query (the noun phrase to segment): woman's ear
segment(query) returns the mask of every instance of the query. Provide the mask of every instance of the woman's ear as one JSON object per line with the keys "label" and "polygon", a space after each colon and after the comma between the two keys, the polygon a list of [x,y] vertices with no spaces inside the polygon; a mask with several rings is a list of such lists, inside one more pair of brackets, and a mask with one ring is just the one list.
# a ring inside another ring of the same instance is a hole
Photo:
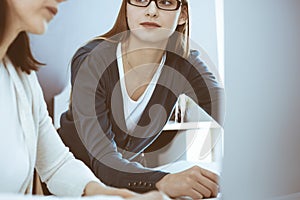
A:
{"label": "woman's ear", "polygon": [[184,6],[181,8],[181,12],[178,20],[178,25],[182,25],[185,24],[188,18],[188,11],[186,6]]}

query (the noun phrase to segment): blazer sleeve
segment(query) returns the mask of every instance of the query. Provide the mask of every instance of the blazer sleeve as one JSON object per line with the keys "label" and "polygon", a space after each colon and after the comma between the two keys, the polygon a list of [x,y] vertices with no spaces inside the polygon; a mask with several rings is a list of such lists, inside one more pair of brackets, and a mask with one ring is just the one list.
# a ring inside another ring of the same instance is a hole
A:
{"label": "blazer sleeve", "polygon": [[223,127],[225,112],[225,92],[224,88],[221,84],[216,78],[216,77],[205,63],[200,60],[198,51],[193,50],[190,55],[189,60],[190,69],[187,75],[187,84],[185,85],[184,92],[186,95],[190,97],[202,108],[217,122]]}
{"label": "blazer sleeve", "polygon": [[[102,76],[106,65],[111,61],[104,48],[100,47],[96,47],[92,50],[85,47],[80,49],[75,55],[71,65],[72,69],[72,77],[75,78],[72,82],[72,112],[77,132],[89,154],[91,159],[90,166],[97,177],[107,185],[129,189],[141,193],[156,189],[155,184],[168,173],[159,171],[155,171],[144,167],[140,164],[136,162],[132,162],[123,158],[121,153],[118,150],[114,135],[119,134],[112,131],[112,123],[109,117],[109,103],[107,99],[108,94],[108,89],[103,80]],[[101,56],[102,53],[108,56]]]}
{"label": "blazer sleeve", "polygon": [[33,74],[32,83],[35,95],[33,98],[35,99],[34,103],[34,107],[37,108],[38,118],[38,125],[37,158],[35,165],[37,171],[40,176],[42,181],[46,183],[49,190],[52,194],[59,196],[81,196],[87,184],[91,181],[95,181],[102,184],[84,163],[74,158],[74,157],[64,145],[53,126],[46,107],[41,89],[34,73]]}

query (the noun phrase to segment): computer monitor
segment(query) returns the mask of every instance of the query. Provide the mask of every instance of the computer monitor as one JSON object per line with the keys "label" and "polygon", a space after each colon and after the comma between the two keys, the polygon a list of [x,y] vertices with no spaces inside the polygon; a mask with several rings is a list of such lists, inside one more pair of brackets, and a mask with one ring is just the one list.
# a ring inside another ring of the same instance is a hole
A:
{"label": "computer monitor", "polygon": [[300,52],[300,28],[299,24],[300,14],[300,0],[225,0],[224,4],[225,22],[225,70],[226,106],[224,157],[222,181],[223,199],[227,200],[290,199],[300,199],[300,105],[300,94],[299,90],[300,84]]}

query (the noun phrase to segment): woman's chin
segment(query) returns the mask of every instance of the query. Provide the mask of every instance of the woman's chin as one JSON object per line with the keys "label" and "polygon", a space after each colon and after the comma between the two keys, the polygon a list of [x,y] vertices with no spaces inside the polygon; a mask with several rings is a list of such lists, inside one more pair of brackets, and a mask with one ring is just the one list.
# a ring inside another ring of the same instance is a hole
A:
{"label": "woman's chin", "polygon": [[48,27],[48,22],[44,21],[43,23],[39,25],[34,27],[33,29],[27,31],[30,32],[31,34],[35,34],[39,35],[43,34],[47,31]]}
{"label": "woman's chin", "polygon": [[167,41],[170,36],[173,33],[169,30],[157,29],[158,30],[149,31],[141,29],[137,29],[130,32],[134,34],[133,35],[141,41],[148,43],[152,43],[153,44],[157,43],[160,44],[165,41]]}

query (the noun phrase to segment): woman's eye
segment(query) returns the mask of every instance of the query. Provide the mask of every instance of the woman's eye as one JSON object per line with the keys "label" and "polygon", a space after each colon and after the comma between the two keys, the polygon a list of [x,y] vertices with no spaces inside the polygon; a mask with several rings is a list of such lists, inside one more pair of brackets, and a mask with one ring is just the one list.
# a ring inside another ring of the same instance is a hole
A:
{"label": "woman's eye", "polygon": [[134,2],[139,3],[145,3],[149,1],[147,0],[134,0]]}
{"label": "woman's eye", "polygon": [[175,4],[176,0],[175,2],[171,0],[160,0],[158,3],[161,5],[169,6]]}

